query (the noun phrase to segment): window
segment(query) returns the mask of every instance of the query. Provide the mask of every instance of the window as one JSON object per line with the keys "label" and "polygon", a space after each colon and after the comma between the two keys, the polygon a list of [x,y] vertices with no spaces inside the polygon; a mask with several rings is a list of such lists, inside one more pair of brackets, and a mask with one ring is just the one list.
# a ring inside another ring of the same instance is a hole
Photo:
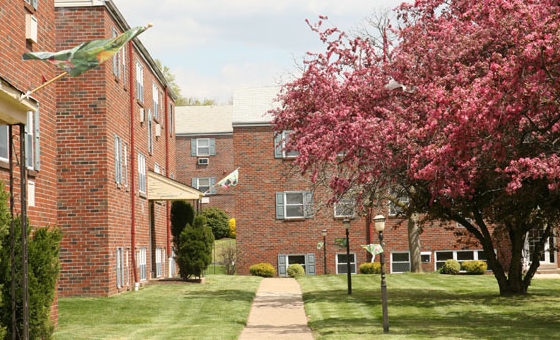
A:
{"label": "window", "polygon": [[[347,254],[345,253],[339,253],[341,254],[336,254],[336,262],[337,274],[344,274],[348,273],[347,268]],[[355,253],[351,253],[349,254],[350,260],[350,273],[355,274],[356,272]]]}
{"label": "window", "polygon": [[354,200],[351,198],[347,197],[339,200],[339,202],[335,203],[334,206],[334,217],[337,218],[350,218],[354,217],[355,212],[354,211]]}
{"label": "window", "polygon": [[157,163],[155,163],[154,166],[154,172],[158,174],[161,174],[161,168],[159,164]]}
{"label": "window", "polygon": [[397,272],[410,272],[410,259],[409,252],[395,252],[391,253],[391,271],[392,273]]}
{"label": "window", "polygon": [[9,142],[8,135],[9,127],[6,125],[0,125],[0,160],[2,160],[8,162],[9,158]]}
{"label": "window", "polygon": [[140,102],[144,103],[144,89],[143,82],[144,84],[143,74],[144,70],[143,67],[139,61],[137,61],[136,64],[136,99]]}
{"label": "window", "polygon": [[146,185],[147,187],[146,178],[146,159],[144,155],[140,153],[138,155],[138,166],[139,186],[139,192],[145,194],[146,192]]}
{"label": "window", "polygon": [[26,166],[31,169],[39,170],[40,164],[40,141],[39,118],[39,111],[34,112],[28,112],[27,117],[27,123],[25,126],[25,136]]}
{"label": "window", "polygon": [[[391,273],[410,272],[411,268],[410,253],[408,252],[392,252],[391,255]],[[421,252],[421,263],[431,263],[431,252]]]}
{"label": "window", "polygon": [[[122,75],[122,64],[124,61],[122,55],[124,53],[121,48],[112,58],[113,66],[113,73],[116,79],[121,79]],[[112,33],[112,37],[114,38],[118,36],[119,32],[114,28],[113,27]]]}
{"label": "window", "polygon": [[156,84],[154,82],[152,91],[153,105],[153,116],[155,120],[159,120],[159,90]]}
{"label": "window", "polygon": [[389,216],[396,216],[402,213],[403,211],[403,206],[407,206],[409,202],[409,198],[404,196],[399,196],[401,197],[397,197],[398,204],[393,203],[395,202],[390,202],[389,205]]}
{"label": "window", "polygon": [[142,282],[142,280],[147,280],[147,270],[146,253],[146,249],[147,248],[143,247],[139,249],[138,254],[138,260],[139,278]]}
{"label": "window", "polygon": [[124,255],[124,251],[122,247],[118,247],[116,250],[116,284],[119,289],[125,285],[125,274]]}
{"label": "window", "polygon": [[198,138],[196,139],[191,139],[191,156],[211,156],[216,155],[216,143],[215,138]]}
{"label": "window", "polygon": [[316,273],[315,266],[315,253],[310,253],[306,254],[278,254],[278,276],[287,276],[287,268],[292,264],[300,264],[304,269],[306,275],[313,275]]}
{"label": "window", "polygon": [[128,148],[127,144],[123,142],[121,138],[115,134],[115,148],[114,152],[115,172],[115,182],[120,185],[128,186],[128,167],[127,156]]}
{"label": "window", "polygon": [[173,114],[174,107],[171,103],[169,106],[169,136],[171,137],[173,136],[174,118],[174,112]]}
{"label": "window", "polygon": [[176,265],[174,260],[175,258],[175,254],[174,250],[171,250],[171,255],[169,259],[169,273],[168,273],[170,277],[174,277],[176,274]]}
{"label": "window", "polygon": [[148,109],[147,126],[147,132],[148,134],[147,139],[148,145],[148,153],[151,154],[153,153],[153,130],[152,113],[150,109]]}
{"label": "window", "polygon": [[155,256],[156,266],[156,276],[157,278],[161,277],[163,273],[162,259],[163,255],[162,257],[163,251],[162,253],[162,248],[156,248]]}
{"label": "window", "polygon": [[289,140],[289,136],[293,131],[284,131],[276,135],[274,139],[275,158],[293,158],[298,156],[299,152],[296,150],[288,150],[287,148],[291,147]]}
{"label": "window", "polygon": [[32,5],[35,10],[39,9],[38,8],[38,0],[25,0],[25,2]]}
{"label": "window", "polygon": [[216,194],[216,189],[215,187],[216,179],[215,177],[212,177],[208,178],[193,178],[192,181],[192,186],[203,193]]}
{"label": "window", "polygon": [[441,268],[444,264],[446,260],[450,259],[454,259],[461,263],[465,261],[474,260],[481,260],[486,262],[486,257],[483,250],[456,250],[452,251],[435,251],[436,265],[436,270]]}
{"label": "window", "polygon": [[291,191],[287,192],[280,192],[276,193],[276,219],[294,219],[311,218],[313,217],[312,200],[312,193],[303,191]]}

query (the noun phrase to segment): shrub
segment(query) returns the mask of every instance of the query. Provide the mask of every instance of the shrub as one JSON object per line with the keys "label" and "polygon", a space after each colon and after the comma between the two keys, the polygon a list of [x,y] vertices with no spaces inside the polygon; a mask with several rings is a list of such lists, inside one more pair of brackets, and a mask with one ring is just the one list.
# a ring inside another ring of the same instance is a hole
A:
{"label": "shrub", "polygon": [[176,258],[179,269],[180,276],[185,280],[193,276],[200,278],[211,262],[212,247],[214,240],[213,235],[210,229],[206,224],[206,220],[204,216],[200,216],[195,217],[193,227],[187,226],[181,234]]}
{"label": "shrub", "polygon": [[441,269],[441,273],[444,274],[448,274],[455,275],[459,274],[461,267],[461,266],[458,261],[457,261],[453,259],[446,260],[446,261]]}
{"label": "shrub", "polygon": [[224,244],[222,248],[220,253],[220,257],[224,266],[225,273],[228,275],[234,275],[236,272],[236,263],[238,254],[235,242],[234,241],[228,242]]}
{"label": "shrub", "polygon": [[233,239],[237,238],[236,237],[236,222],[235,218],[231,218],[228,223],[229,225],[229,234],[228,236]]}
{"label": "shrub", "polygon": [[305,271],[302,265],[300,264],[292,264],[288,266],[287,271],[288,276],[294,278],[296,277],[305,275]]}
{"label": "shrub", "polygon": [[367,263],[362,263],[359,267],[359,272],[362,274],[380,274],[381,272],[381,264],[378,262],[365,262]]}
{"label": "shrub", "polygon": [[481,275],[485,273],[487,269],[487,263],[483,261],[478,260],[474,260],[472,261],[466,261],[461,264],[461,268],[467,272],[467,274],[477,275]]}
{"label": "shrub", "polygon": [[249,270],[251,275],[255,276],[268,277],[273,277],[275,272],[275,270],[272,264],[266,263],[259,263],[254,265],[250,266]]}
{"label": "shrub", "polygon": [[185,201],[174,201],[171,206],[170,218],[171,224],[171,230],[173,238],[173,244],[176,251],[178,250],[180,236],[183,231],[187,225],[193,225],[195,213],[193,206]]}
{"label": "shrub", "polygon": [[229,219],[225,211],[215,207],[210,207],[202,210],[201,215],[206,217],[207,223],[212,230],[215,239],[218,240],[224,238],[228,236],[230,231],[229,224]]}
{"label": "shrub", "polygon": [[[60,229],[53,227],[43,227],[34,229],[33,237],[30,237],[30,230],[34,228],[27,224],[28,254],[29,330],[30,339],[51,339],[54,331],[54,325],[50,317],[51,308],[55,295],[60,266],[59,257],[60,243],[62,236]],[[0,310],[2,325],[7,325],[5,339],[11,339],[13,335],[11,325],[12,320],[11,299],[11,286],[10,235],[6,234],[3,238],[0,253],[1,262],[0,279],[2,286],[2,304]],[[17,285],[21,285],[22,278],[21,261],[21,218],[16,216],[15,221],[14,237],[16,244],[16,278]],[[18,335],[23,333],[23,313],[21,292],[16,296],[16,316],[17,322],[16,331]],[[19,293],[22,287],[17,287]]]}

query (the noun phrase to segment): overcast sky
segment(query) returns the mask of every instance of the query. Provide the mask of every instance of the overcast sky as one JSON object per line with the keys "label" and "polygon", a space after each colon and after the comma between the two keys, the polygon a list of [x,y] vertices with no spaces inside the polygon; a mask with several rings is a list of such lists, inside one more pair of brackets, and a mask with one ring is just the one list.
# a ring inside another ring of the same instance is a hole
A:
{"label": "overcast sky", "polygon": [[247,86],[272,86],[290,80],[290,74],[297,74],[297,64],[301,64],[306,52],[324,50],[316,34],[311,31],[305,21],[316,22],[320,15],[329,17],[328,23],[345,31],[354,31],[377,9],[393,8],[403,0],[171,0],[112,0],[131,27],[151,23],[155,25],[139,37],[154,59],[159,59],[174,75],[184,97],[193,97],[199,99],[214,99],[220,104],[227,104],[231,99],[235,88]]}

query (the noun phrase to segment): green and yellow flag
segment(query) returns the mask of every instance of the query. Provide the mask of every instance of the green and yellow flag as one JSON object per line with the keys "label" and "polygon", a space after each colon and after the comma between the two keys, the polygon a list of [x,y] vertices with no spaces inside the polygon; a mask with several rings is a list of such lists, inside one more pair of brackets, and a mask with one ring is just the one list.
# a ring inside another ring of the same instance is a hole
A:
{"label": "green and yellow flag", "polygon": [[71,49],[57,52],[27,52],[23,54],[23,60],[42,60],[47,61],[57,66],[73,76],[78,76],[84,72],[97,66],[114,56],[125,44],[152,26],[152,24],[147,24],[149,25],[136,27],[126,31],[120,35],[109,39],[94,40],[83,43]]}

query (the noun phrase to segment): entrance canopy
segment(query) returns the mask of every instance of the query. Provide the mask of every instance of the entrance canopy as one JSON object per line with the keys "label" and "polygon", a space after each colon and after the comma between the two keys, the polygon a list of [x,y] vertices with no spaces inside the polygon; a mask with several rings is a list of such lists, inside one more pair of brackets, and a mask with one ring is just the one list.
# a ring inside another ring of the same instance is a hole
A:
{"label": "entrance canopy", "polygon": [[26,97],[22,100],[19,100],[25,95],[21,91],[17,89],[2,78],[0,76],[0,125],[27,124],[27,112],[32,111],[37,111],[38,107],[35,100]]}
{"label": "entrance canopy", "polygon": [[151,171],[149,171],[147,175],[148,181],[148,200],[162,201],[167,200],[167,201],[178,200],[199,200],[203,195],[203,193],[191,187]]}

